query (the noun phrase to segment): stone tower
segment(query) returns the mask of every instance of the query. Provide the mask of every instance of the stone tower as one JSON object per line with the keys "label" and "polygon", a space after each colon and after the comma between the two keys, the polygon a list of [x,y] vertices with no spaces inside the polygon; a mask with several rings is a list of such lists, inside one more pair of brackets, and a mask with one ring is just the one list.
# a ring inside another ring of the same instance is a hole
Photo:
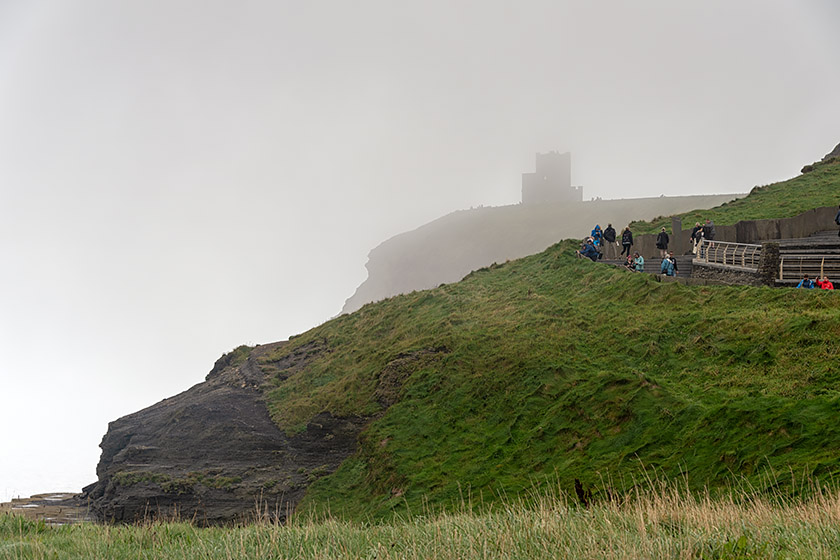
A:
{"label": "stone tower", "polygon": [[582,187],[572,187],[571,182],[571,156],[569,152],[564,153],[552,152],[544,154],[536,153],[536,171],[532,173],[522,173],[522,203],[527,205],[562,202],[581,202],[583,198]]}

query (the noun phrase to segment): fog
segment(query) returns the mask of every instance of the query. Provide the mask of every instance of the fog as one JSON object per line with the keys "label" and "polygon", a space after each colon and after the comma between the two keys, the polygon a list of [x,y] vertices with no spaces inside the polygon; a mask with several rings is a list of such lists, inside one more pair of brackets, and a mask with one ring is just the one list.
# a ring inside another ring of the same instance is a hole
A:
{"label": "fog", "polygon": [[461,208],[518,203],[521,173],[532,171],[535,152],[572,151],[573,183],[584,187],[584,199],[740,192],[792,176],[840,142],[840,113],[837,109],[840,7],[833,0],[517,2],[487,1],[375,2],[0,0],[0,368],[0,500],[41,491],[76,490],[95,480],[98,444],[110,421],[199,383],[220,355],[238,345],[279,341],[330,319],[365,278],[366,254],[384,239]]}

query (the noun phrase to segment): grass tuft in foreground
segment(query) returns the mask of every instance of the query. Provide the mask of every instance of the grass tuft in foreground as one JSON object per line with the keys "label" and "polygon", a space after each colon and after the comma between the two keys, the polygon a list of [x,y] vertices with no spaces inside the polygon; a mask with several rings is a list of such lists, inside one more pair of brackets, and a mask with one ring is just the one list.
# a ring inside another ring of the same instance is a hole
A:
{"label": "grass tuft in foreground", "polygon": [[645,494],[632,494],[585,508],[569,502],[560,494],[540,496],[525,503],[500,502],[479,514],[470,513],[471,506],[465,503],[460,512],[404,516],[387,523],[356,523],[332,520],[318,522],[297,518],[288,527],[262,523],[236,528],[200,528],[184,523],[150,523],[139,526],[104,526],[89,524],[53,528],[10,515],[0,516],[0,558],[96,558],[217,559],[240,558],[352,559],[365,558],[389,559],[554,558],[682,558],[720,559],[745,558],[836,558],[840,551],[840,492],[814,489],[808,499],[758,496],[744,491],[732,491],[729,496],[713,499],[707,494],[693,494],[681,487],[666,485]]}

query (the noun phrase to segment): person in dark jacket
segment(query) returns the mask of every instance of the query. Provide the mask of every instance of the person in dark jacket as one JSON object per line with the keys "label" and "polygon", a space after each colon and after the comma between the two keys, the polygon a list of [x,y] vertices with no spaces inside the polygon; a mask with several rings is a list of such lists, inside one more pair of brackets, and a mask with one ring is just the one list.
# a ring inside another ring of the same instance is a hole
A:
{"label": "person in dark jacket", "polygon": [[621,242],[622,246],[622,250],[621,255],[627,254],[629,257],[630,253],[630,250],[633,244],[633,238],[632,233],[628,225],[622,232],[622,240]]}
{"label": "person in dark jacket", "polygon": [[692,244],[692,253],[696,255],[698,245],[702,237],[701,235],[702,229],[700,222],[697,222],[691,232],[690,237]]}
{"label": "person in dark jacket", "polygon": [[617,258],[616,230],[609,223],[607,227],[603,232],[603,245],[606,259],[613,259]]}
{"label": "person in dark jacket", "polygon": [[669,237],[664,226],[661,230],[657,236],[656,242],[656,246],[660,251],[660,257],[664,259],[668,256],[668,251]]}
{"label": "person in dark jacket", "polygon": [[715,228],[714,223],[710,219],[706,219],[703,228],[703,236],[706,241],[713,241],[715,238]]}

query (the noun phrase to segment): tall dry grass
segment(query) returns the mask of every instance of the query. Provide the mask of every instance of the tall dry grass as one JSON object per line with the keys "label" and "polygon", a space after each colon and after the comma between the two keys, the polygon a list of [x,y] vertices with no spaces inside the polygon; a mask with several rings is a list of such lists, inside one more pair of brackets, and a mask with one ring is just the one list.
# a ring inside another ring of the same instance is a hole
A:
{"label": "tall dry grass", "polygon": [[815,488],[807,499],[765,497],[739,490],[724,496],[697,495],[673,485],[660,487],[658,491],[632,494],[582,507],[560,494],[534,496],[526,500],[491,506],[484,513],[472,514],[467,502],[460,513],[418,513],[387,523],[365,524],[335,520],[293,519],[286,527],[264,522],[233,528],[198,528],[185,523],[149,523],[138,526],[115,526],[83,525],[53,528],[9,517],[0,518],[0,558],[138,558],[219,559],[243,558],[302,559],[458,559],[610,558],[625,559],[648,558],[840,558],[840,492]]}

